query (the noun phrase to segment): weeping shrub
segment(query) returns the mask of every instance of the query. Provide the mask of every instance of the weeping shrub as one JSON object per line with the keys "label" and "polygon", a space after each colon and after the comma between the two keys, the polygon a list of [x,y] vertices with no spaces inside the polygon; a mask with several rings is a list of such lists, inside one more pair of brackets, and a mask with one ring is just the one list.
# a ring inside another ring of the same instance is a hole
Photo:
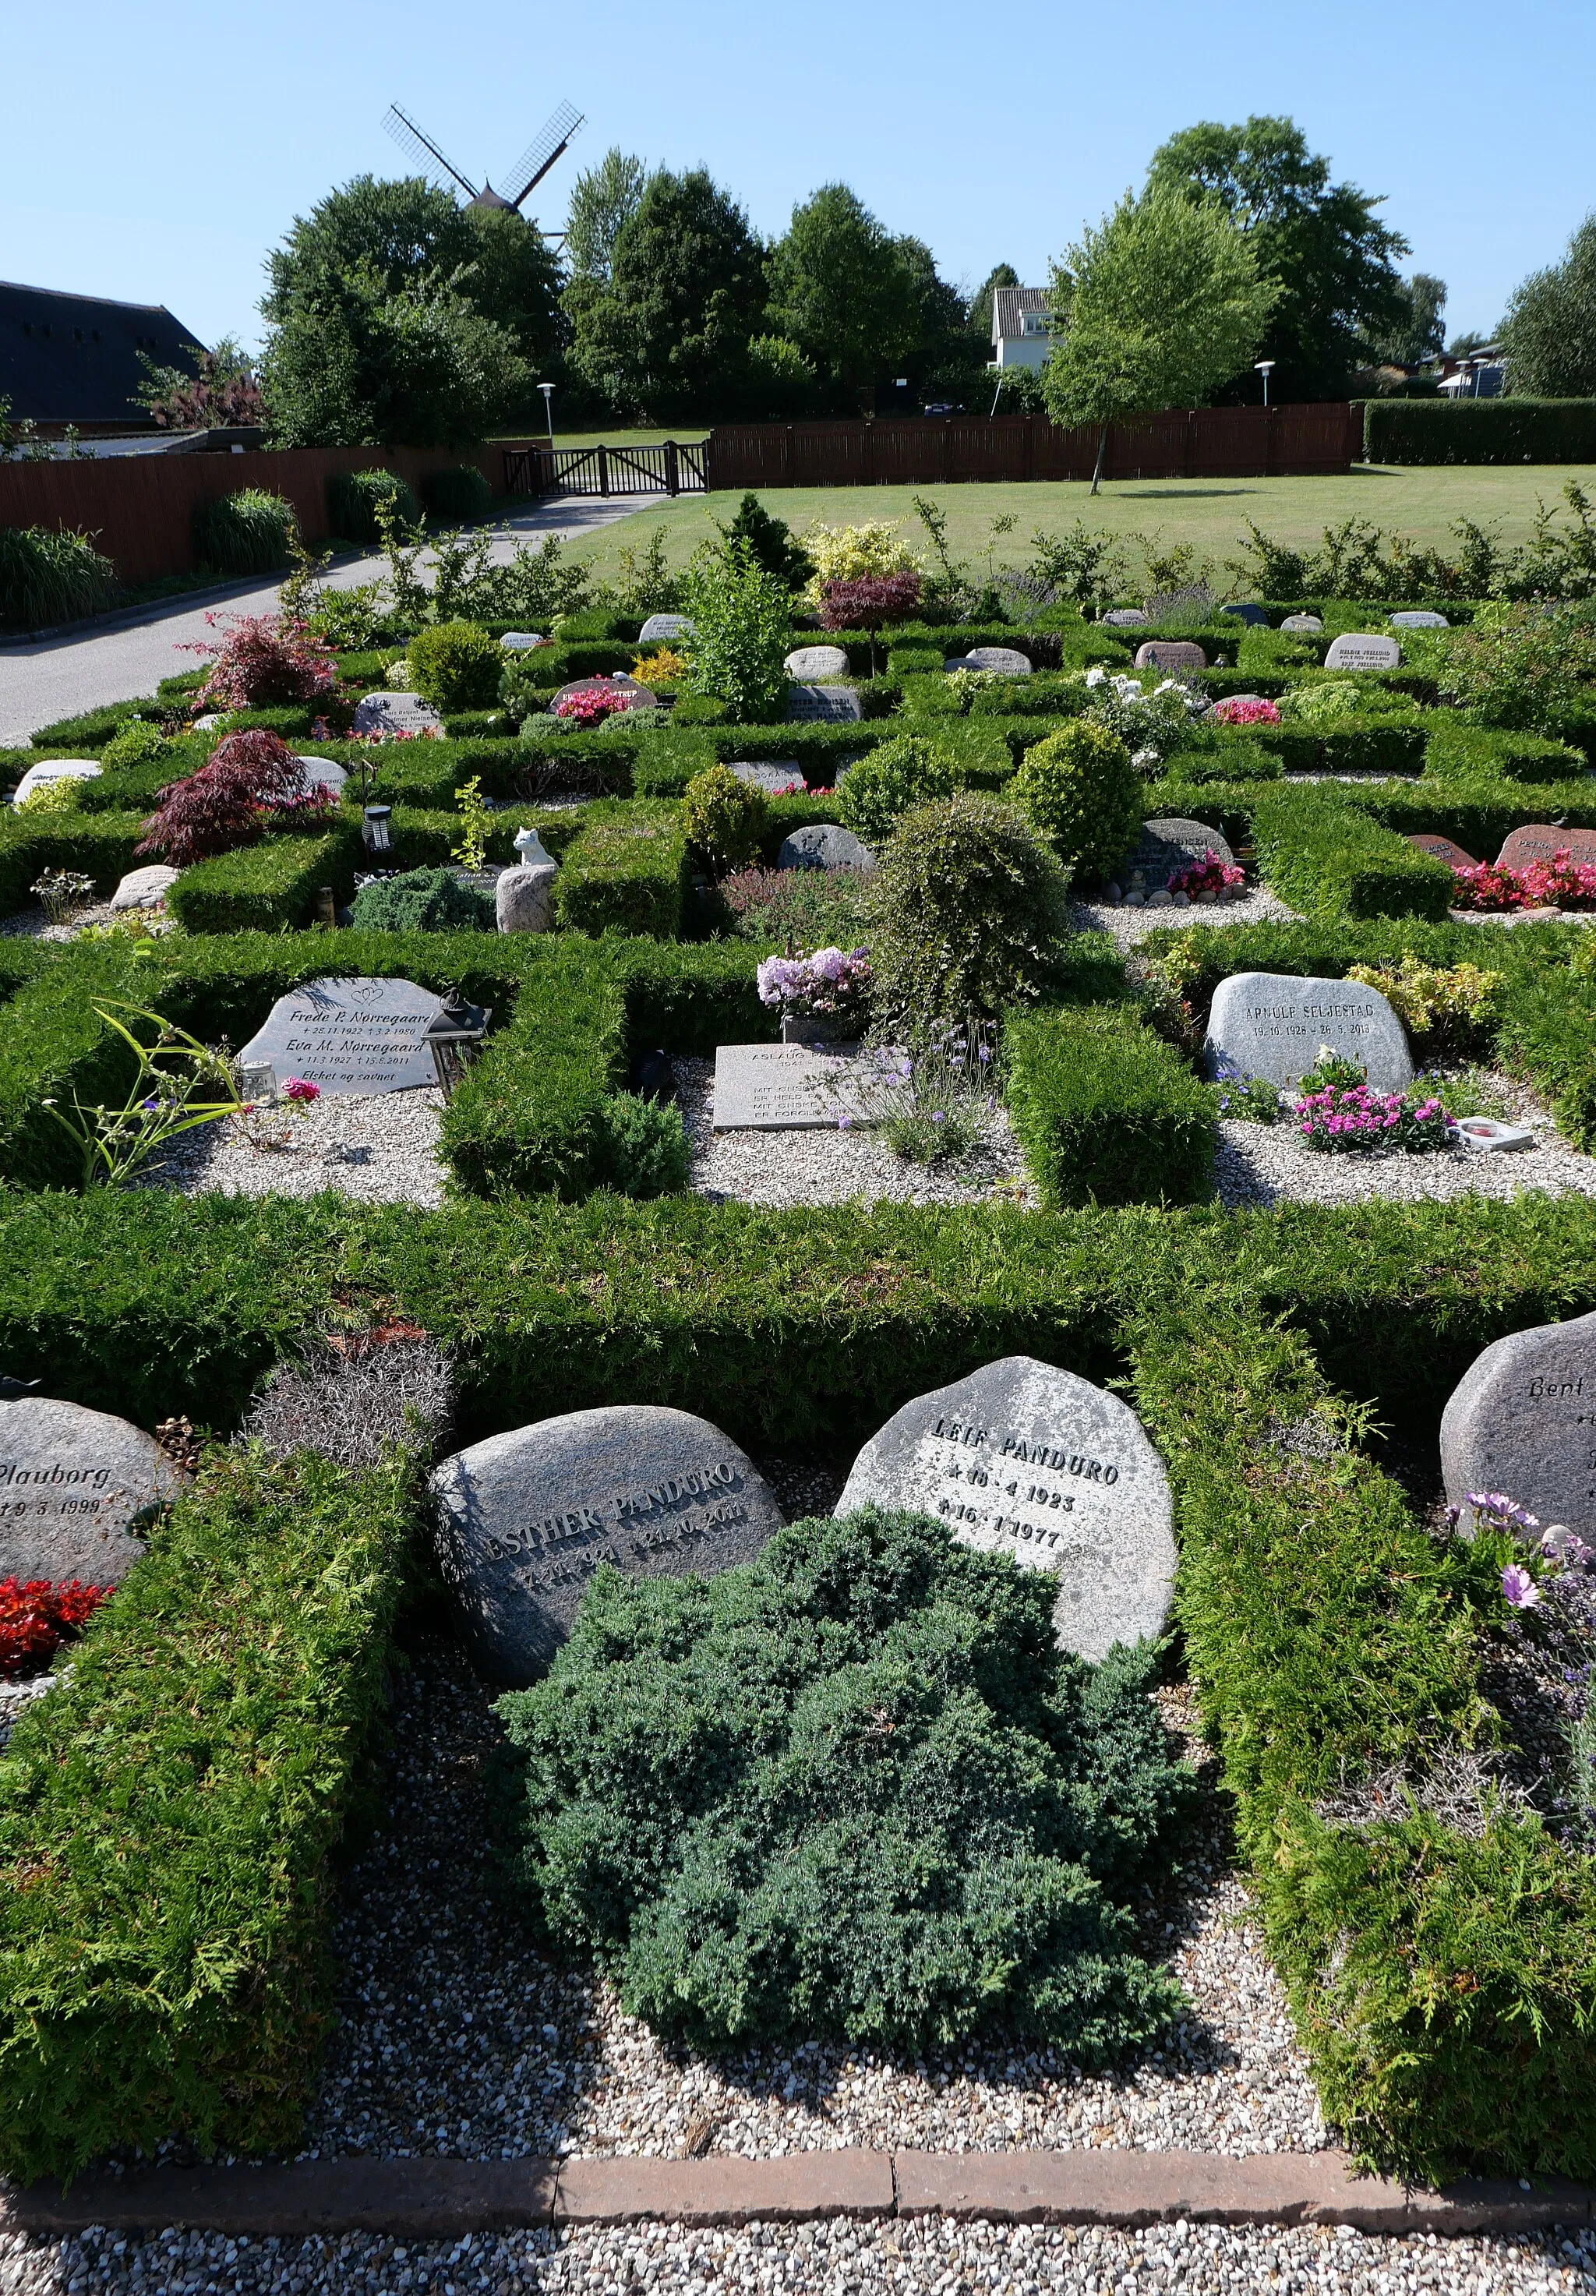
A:
{"label": "weeping shrub", "polygon": [[204,565],[223,575],[240,576],[273,572],[290,563],[291,539],[297,527],[294,508],[285,498],[259,488],[245,488],[225,496],[196,504],[192,515],[192,538],[195,554]]}
{"label": "weeping shrub", "polygon": [[87,533],[33,527],[0,529],[0,625],[29,630],[84,617],[108,604],[116,586],[113,563],[96,551]]}
{"label": "weeping shrub", "polygon": [[328,481],[329,514],[333,532],[345,540],[364,544],[380,544],[382,539],[379,506],[389,503],[397,517],[406,524],[414,524],[421,518],[421,507],[413,489],[399,473],[381,468],[334,473]]}

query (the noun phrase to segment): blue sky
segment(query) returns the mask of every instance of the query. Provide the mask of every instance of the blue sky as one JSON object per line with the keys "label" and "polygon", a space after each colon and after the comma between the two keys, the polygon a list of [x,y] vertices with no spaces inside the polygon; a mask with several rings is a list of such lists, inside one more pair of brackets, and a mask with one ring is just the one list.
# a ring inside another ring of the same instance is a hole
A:
{"label": "blue sky", "polygon": [[706,163],[765,233],[781,229],[794,202],[825,180],[848,181],[891,228],[923,236],[947,277],[978,279],[1000,258],[1040,281],[1049,258],[1140,177],[1157,142],[1192,120],[1288,111],[1343,176],[1387,197],[1383,214],[1413,242],[1412,265],[1448,281],[1447,329],[1493,327],[1515,282],[1558,254],[1596,197],[1589,127],[1596,79],[1596,11],[1562,0],[1451,0],[1444,7],[1350,0],[1313,7],[1215,9],[1148,0],[1123,8],[815,0],[754,9],[725,0],[593,0],[536,14],[500,0],[456,10],[410,0],[275,0],[265,10],[222,10],[172,0],[155,12],[81,0],[67,18],[19,9],[5,37],[5,164],[0,174],[0,277],[168,305],[207,341],[225,332],[256,340],[263,255],[330,186],[362,171],[404,171],[379,122],[390,99],[400,101],[468,172],[503,168],[563,94],[588,116],[581,135],[539,195],[541,221],[560,223],[572,176],[612,143],[675,166]]}

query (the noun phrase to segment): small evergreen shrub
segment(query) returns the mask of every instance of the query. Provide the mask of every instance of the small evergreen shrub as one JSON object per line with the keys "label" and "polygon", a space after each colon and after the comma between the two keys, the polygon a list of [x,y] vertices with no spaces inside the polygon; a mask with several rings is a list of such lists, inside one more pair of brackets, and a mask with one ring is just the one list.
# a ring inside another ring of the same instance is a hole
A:
{"label": "small evergreen shrub", "polygon": [[752,1562],[710,1578],[629,1578],[603,1565],[590,1583],[574,1633],[544,1683],[499,1702],[512,1749],[500,1779],[507,1875],[562,1951],[594,1956],[617,1982],[626,2012],[700,2047],[800,2033],[913,2051],[951,2046],[994,2024],[1101,2063],[1159,2031],[1180,2005],[1176,1986],[1139,1956],[1126,1898],[1182,1805],[1184,1787],[1147,1694],[1150,1652],[1117,1651],[1096,1668],[1054,1649],[1052,1577],[956,1546],[942,1524],[870,1511],[790,1526]]}
{"label": "small evergreen shrub", "polygon": [[952,760],[923,737],[907,733],[882,743],[847,769],[837,789],[838,808],[844,824],[869,844],[885,840],[904,811],[952,794],[961,778]]}
{"label": "small evergreen shrub", "polygon": [[225,496],[196,504],[192,515],[192,539],[196,557],[206,566],[226,577],[273,572],[289,564],[297,523],[293,507],[286,498],[259,488],[245,488]]}
{"label": "small evergreen shrub", "polygon": [[682,1193],[686,1185],[689,1168],[689,1148],[682,1114],[676,1105],[654,1101],[629,1093],[619,1093],[604,1101],[598,1113],[594,1167],[597,1184],[634,1199],[647,1199]]}
{"label": "small evergreen shrub", "polygon": [[1136,840],[1142,823],[1141,782],[1125,743],[1106,728],[1084,718],[1071,722],[1027,750],[1006,794],[1063,863],[1090,878],[1101,877],[1120,862]]}
{"label": "small evergreen shrub", "polygon": [[329,514],[332,529],[342,539],[363,544],[380,544],[383,539],[379,506],[389,504],[398,520],[413,526],[421,518],[421,506],[412,487],[397,473],[382,468],[334,473],[328,481]]}
{"label": "small evergreen shrub", "polygon": [[726,766],[716,764],[698,775],[689,783],[683,803],[683,822],[689,845],[718,875],[747,867],[757,854],[769,809],[764,790],[738,777]]}
{"label": "small evergreen shrub", "polygon": [[454,620],[422,628],[410,641],[406,652],[414,692],[440,711],[487,709],[497,700],[504,666],[503,651],[495,638],[468,620]]}
{"label": "small evergreen shrub", "polygon": [[480,471],[467,464],[427,474],[422,480],[422,496],[429,518],[436,523],[459,525],[484,521],[492,513],[493,494],[487,480]]}
{"label": "small evergreen shrub", "polygon": [[1007,1004],[1040,996],[1057,972],[1068,928],[1068,873],[1018,812],[983,793],[962,791],[904,815],[880,857],[872,898],[871,947],[875,972],[878,1018],[918,1037],[934,1019],[997,1018]]}
{"label": "small evergreen shrub", "polygon": [[120,771],[139,766],[160,757],[168,745],[158,726],[141,718],[131,718],[125,722],[101,753],[101,762],[106,773]]}
{"label": "small evergreen shrub", "polygon": [[359,930],[394,931],[495,931],[496,922],[495,897],[484,889],[462,883],[447,867],[411,870],[362,888],[356,895],[351,912],[354,925]]}
{"label": "small evergreen shrub", "polygon": [[32,629],[90,615],[109,603],[115,588],[115,570],[110,561],[96,551],[88,534],[37,528],[0,528],[0,626]]}

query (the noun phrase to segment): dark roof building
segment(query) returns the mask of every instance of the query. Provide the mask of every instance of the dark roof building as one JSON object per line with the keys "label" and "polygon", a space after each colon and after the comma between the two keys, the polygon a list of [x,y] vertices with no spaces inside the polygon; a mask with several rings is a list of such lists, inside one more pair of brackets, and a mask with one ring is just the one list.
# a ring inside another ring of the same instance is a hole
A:
{"label": "dark roof building", "polygon": [[143,378],[140,352],[160,365],[192,366],[189,354],[204,347],[166,308],[109,300],[0,282],[0,398],[10,398],[12,419],[31,418],[44,429],[70,423],[83,430],[137,430],[149,421],[133,398]]}

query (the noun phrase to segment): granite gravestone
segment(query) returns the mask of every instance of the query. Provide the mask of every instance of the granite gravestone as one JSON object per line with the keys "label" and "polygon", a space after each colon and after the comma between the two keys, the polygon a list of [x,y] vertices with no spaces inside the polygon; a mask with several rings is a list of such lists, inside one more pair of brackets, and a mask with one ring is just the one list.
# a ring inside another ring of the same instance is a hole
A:
{"label": "granite gravestone", "polygon": [[1509,1335],[1489,1345],[1477,1358],[1450,1397],[1441,1422],[1441,1456],[1447,1499],[1459,1509],[1465,1534],[1472,1533],[1473,1515],[1466,1502],[1469,1491],[1502,1493],[1538,1517],[1543,1527],[1559,1522],[1596,1544],[1596,1312]]}
{"label": "granite gravestone", "polygon": [[1112,627],[1134,627],[1147,626],[1150,618],[1141,607],[1111,609],[1101,617],[1103,626]]}
{"label": "granite gravestone", "polygon": [[856,721],[862,718],[862,706],[858,692],[851,687],[797,681],[789,686],[784,716],[786,723],[842,723]]}
{"label": "granite gravestone", "polygon": [[795,760],[761,762],[734,761],[727,768],[737,779],[770,795],[803,792],[806,785],[803,767]]}
{"label": "granite gravestone", "polygon": [[639,632],[639,644],[665,643],[692,634],[693,626],[691,618],[678,613],[657,613],[646,618]]}
{"label": "granite gravestone", "polygon": [[1314,1067],[1323,1046],[1360,1064],[1372,1090],[1400,1092],[1412,1082],[1414,1070],[1401,1021],[1380,992],[1354,981],[1249,972],[1228,976],[1215,992],[1204,1048],[1209,1075],[1217,1081],[1257,1077],[1286,1089]]}
{"label": "granite gravestone", "polygon": [[553,894],[559,866],[546,857],[541,863],[528,863],[503,870],[497,878],[495,889],[496,929],[503,933],[549,931],[553,929]]}
{"label": "granite gravestone", "polygon": [[1059,1646],[1098,1660],[1114,1645],[1158,1635],[1167,1620],[1175,1562],[1170,1496],[1162,1463],[1136,1415],[1122,1402],[1074,1374],[1020,1355],[990,1364],[964,1379],[917,1398],[900,1410],[857,1456],[836,1511],[839,1517],[867,1505],[913,1510],[945,1522],[960,1542],[1054,1574],[1060,1583],[1052,1620]]}
{"label": "granite gravestone", "polygon": [[1249,627],[1268,627],[1268,616],[1265,609],[1255,601],[1242,603],[1227,604],[1219,610],[1223,616],[1239,620]]}
{"label": "granite gravestone", "polygon": [[145,1550],[135,1530],[148,1514],[179,1488],[179,1472],[151,1438],[124,1420],[64,1401],[26,1397],[0,1403],[0,1578],[70,1580],[102,1586],[117,1583]]}
{"label": "granite gravestone", "polygon": [[441,734],[443,720],[438,710],[412,692],[386,690],[366,694],[356,705],[352,724],[355,734],[390,738],[399,734]]}
{"label": "granite gravestone", "polygon": [[445,1460],[431,1476],[439,1558],[468,1645],[479,1666],[496,1681],[524,1685],[544,1670],[569,1635],[587,1582],[603,1562],[633,1578],[708,1576],[756,1557],[783,1520],[773,1496],[745,1454],[709,1422],[678,1410],[655,1406],[610,1406],[565,1414],[487,1439]]}
{"label": "granite gravestone", "polygon": [[178,870],[167,865],[152,864],[128,873],[119,882],[110,905],[113,913],[155,907],[163,904],[167,894],[178,877]]}
{"label": "granite gravestone", "polygon": [[783,840],[777,857],[777,869],[825,869],[857,868],[872,872],[876,866],[876,855],[850,831],[836,824],[815,824],[798,829]]}
{"label": "granite gravestone", "polygon": [[1472,868],[1479,865],[1462,848],[1451,840],[1438,833],[1420,832],[1409,834],[1407,840],[1421,851],[1455,869]]}
{"label": "granite gravestone", "polygon": [[1401,648],[1395,639],[1383,634],[1343,634],[1333,638],[1325,655],[1324,666],[1330,670],[1381,671],[1400,666]]}
{"label": "granite gravestone", "polygon": [[1165,890],[1170,874],[1204,858],[1210,850],[1224,864],[1233,863],[1233,853],[1221,832],[1186,817],[1158,817],[1145,822],[1138,842],[1117,872],[1121,882],[1129,882],[1139,871],[1151,890]]}
{"label": "granite gravestone", "polygon": [[1299,613],[1285,617],[1279,627],[1282,632],[1297,635],[1315,635],[1323,633],[1323,623],[1322,619],[1311,613]]}
{"label": "granite gravestone", "polygon": [[1005,676],[1027,676],[1033,674],[1033,666],[1028,657],[1017,649],[995,645],[977,645],[963,655],[946,658],[944,669],[950,672],[961,669]]}
{"label": "granite gravestone", "polygon": [[515,652],[524,652],[536,649],[551,642],[539,634],[524,632],[511,632],[503,635],[500,639],[502,648]]}
{"label": "granite gravestone", "polygon": [[1153,640],[1142,644],[1135,652],[1134,665],[1136,668],[1154,668],[1174,673],[1205,670],[1207,665],[1204,649],[1193,643],[1176,640]]}
{"label": "granite gravestone", "polygon": [[237,1055],[241,1066],[272,1066],[279,1085],[295,1076],[314,1083],[330,1096],[366,1096],[435,1084],[438,1077],[426,1035],[441,1007],[440,997],[406,980],[328,978],[304,984],[276,1002],[263,1026]]}
{"label": "granite gravestone", "polygon": [[715,1130],[837,1129],[844,1118],[849,1123],[871,1124],[880,1115],[890,1088],[878,1060],[847,1049],[795,1044],[717,1046],[713,1102]]}
{"label": "granite gravestone", "polygon": [[12,806],[20,805],[37,790],[63,781],[89,781],[102,776],[102,767],[90,760],[52,759],[29,767],[22,775],[12,799]]}
{"label": "granite gravestone", "polygon": [[849,668],[848,656],[842,647],[828,644],[814,644],[795,649],[786,656],[784,665],[790,678],[798,682],[823,682],[847,676]]}
{"label": "granite gravestone", "polygon": [[346,767],[335,761],[310,755],[298,755],[295,761],[299,769],[299,794],[308,796],[318,789],[324,789],[334,800],[340,798],[348,777]]}
{"label": "granite gravestone", "polygon": [[1551,862],[1559,852],[1567,850],[1573,864],[1596,865],[1596,831],[1533,824],[1512,831],[1502,844],[1496,865],[1502,868],[1523,869],[1535,861]]}
{"label": "granite gravestone", "polygon": [[1393,627],[1400,628],[1420,629],[1444,629],[1451,627],[1448,619],[1444,613],[1428,610],[1395,611],[1388,618]]}

